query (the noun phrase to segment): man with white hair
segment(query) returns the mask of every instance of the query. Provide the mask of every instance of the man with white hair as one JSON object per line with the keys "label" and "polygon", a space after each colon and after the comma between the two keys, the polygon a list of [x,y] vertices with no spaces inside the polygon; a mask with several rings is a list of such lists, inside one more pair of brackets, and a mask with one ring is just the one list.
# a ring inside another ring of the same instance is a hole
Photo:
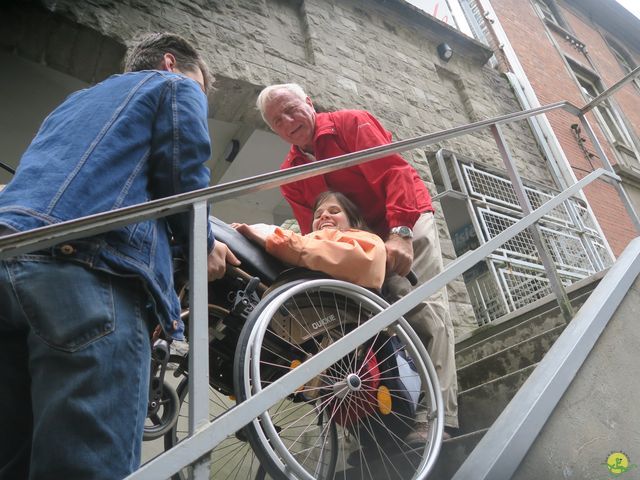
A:
{"label": "man with white hair", "polygon": [[[424,283],[442,270],[443,266],[433,208],[428,190],[416,171],[397,153],[379,159],[282,186],[281,191],[291,206],[304,235],[310,231],[313,201],[322,191],[331,190],[343,193],[360,208],[367,223],[385,242],[387,253],[387,278],[383,290],[388,301],[395,301],[413,290],[405,276],[412,269],[418,278],[418,284]],[[338,156],[390,143],[391,135],[370,112],[359,110],[343,110],[325,113],[317,113],[310,98],[298,84],[281,84],[267,87],[258,95],[257,106],[265,121],[275,133],[292,145],[281,169]],[[448,307],[446,289],[442,290],[417,306],[406,317],[427,348],[436,368],[445,403],[445,427],[458,428],[457,407],[457,380],[455,366],[454,335]],[[410,442],[424,440],[427,428],[418,428]],[[451,434],[445,430],[445,439]]]}

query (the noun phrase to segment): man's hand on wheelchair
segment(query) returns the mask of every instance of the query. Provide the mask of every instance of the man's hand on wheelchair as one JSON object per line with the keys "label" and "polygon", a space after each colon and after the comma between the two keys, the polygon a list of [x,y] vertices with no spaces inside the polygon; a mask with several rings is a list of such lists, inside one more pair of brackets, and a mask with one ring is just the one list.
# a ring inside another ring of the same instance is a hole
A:
{"label": "man's hand on wheelchair", "polygon": [[212,281],[223,277],[226,271],[226,264],[228,263],[235,266],[239,266],[241,262],[237,258],[225,244],[216,240],[214,246],[214,247],[208,256],[207,262],[208,280]]}
{"label": "man's hand on wheelchair", "polygon": [[387,260],[386,264],[387,274],[395,273],[401,276],[405,276],[410,272],[413,261],[413,247],[411,239],[406,239],[397,235],[391,234],[385,244],[387,255]]}

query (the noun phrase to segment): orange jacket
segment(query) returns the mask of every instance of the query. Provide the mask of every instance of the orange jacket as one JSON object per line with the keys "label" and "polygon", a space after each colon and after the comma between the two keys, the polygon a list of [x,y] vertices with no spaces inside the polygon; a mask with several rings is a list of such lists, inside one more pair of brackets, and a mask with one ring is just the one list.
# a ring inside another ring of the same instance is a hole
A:
{"label": "orange jacket", "polygon": [[302,235],[290,231],[278,228],[266,238],[266,251],[283,261],[296,266],[300,266],[326,273],[337,279],[348,281],[369,288],[381,288],[385,275],[386,253],[384,243],[381,238],[372,233],[353,229],[341,231],[334,229],[325,229]]}

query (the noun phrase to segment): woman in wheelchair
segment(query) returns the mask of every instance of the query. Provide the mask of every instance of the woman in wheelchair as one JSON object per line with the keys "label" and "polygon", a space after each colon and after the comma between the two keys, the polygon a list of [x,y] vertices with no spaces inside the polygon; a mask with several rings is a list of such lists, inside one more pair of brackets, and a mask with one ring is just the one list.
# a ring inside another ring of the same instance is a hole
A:
{"label": "woman in wheelchair", "polygon": [[[233,406],[226,396],[245,401],[389,306],[376,292],[384,281],[385,251],[383,240],[366,230],[366,226],[356,207],[340,193],[326,192],[316,200],[312,233],[304,236],[277,228],[271,234],[244,224],[233,224],[234,230],[214,219],[214,235],[227,244],[242,261],[242,270],[230,268],[227,277],[210,284],[209,305],[211,418]],[[424,347],[406,321],[400,318],[389,327],[356,348],[211,452],[211,478],[331,479],[336,478],[424,479],[431,469],[440,448],[443,414],[436,374]],[[407,444],[404,439],[415,429],[417,403],[422,402],[431,430],[421,445]],[[179,419],[165,438],[167,448],[182,439],[185,420]],[[186,377],[178,388],[182,414],[188,404]],[[309,271],[292,270],[276,260],[323,273],[334,278],[321,277]],[[186,375],[186,360],[182,359],[176,373]]]}
{"label": "woman in wheelchair", "polygon": [[338,192],[327,191],[319,195],[314,206],[313,232],[303,236],[291,231],[285,231],[277,228],[270,234],[245,224],[232,224],[233,228],[266,250],[267,252],[285,263],[325,273],[334,278],[346,281],[370,288],[380,289],[384,280],[386,255],[384,243],[381,238],[370,232],[357,207],[345,196]]}

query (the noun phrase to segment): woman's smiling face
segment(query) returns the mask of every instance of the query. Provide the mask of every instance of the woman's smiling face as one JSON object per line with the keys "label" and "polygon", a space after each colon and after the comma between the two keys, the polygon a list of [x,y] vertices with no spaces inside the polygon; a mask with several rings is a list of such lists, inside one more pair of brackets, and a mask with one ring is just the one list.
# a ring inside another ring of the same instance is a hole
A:
{"label": "woman's smiling face", "polygon": [[347,216],[342,207],[333,196],[330,196],[317,207],[314,213],[314,219],[312,225],[312,231],[321,230],[327,228],[332,228],[341,230],[345,230],[351,227]]}

